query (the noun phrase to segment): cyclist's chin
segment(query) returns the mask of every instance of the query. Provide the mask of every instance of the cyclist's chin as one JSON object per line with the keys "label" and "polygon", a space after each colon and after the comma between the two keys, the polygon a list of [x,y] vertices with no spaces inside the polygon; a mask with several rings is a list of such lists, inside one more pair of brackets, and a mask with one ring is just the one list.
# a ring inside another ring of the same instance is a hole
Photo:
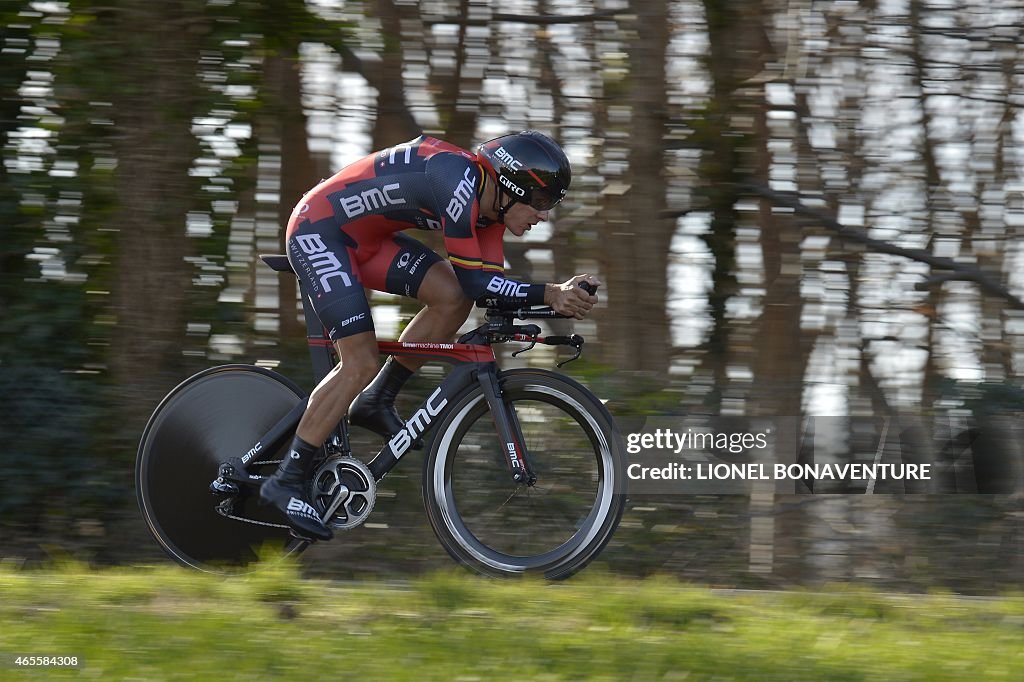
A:
{"label": "cyclist's chin", "polygon": [[510,224],[506,223],[506,228],[513,234],[517,237],[522,237],[532,226],[528,224]]}

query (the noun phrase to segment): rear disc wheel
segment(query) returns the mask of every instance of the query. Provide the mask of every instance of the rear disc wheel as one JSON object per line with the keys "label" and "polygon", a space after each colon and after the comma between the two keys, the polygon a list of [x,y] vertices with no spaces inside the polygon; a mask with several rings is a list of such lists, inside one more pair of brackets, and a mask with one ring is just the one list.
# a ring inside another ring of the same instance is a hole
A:
{"label": "rear disc wheel", "polygon": [[[230,365],[203,371],[180,384],[162,401],[148,422],[139,447],[136,468],[136,486],[140,509],[155,539],[174,560],[186,566],[210,572],[234,572],[253,564],[261,555],[300,552],[307,544],[293,539],[273,508],[258,506],[255,495],[237,497],[232,514],[248,521],[233,520],[217,512],[216,507],[224,498],[211,494],[209,484],[217,476],[219,464],[232,457],[240,457],[256,445],[257,440],[302,400],[300,390],[290,380],[270,370],[246,365]],[[270,475],[277,465],[249,464],[250,473]],[[259,452],[259,459],[275,461],[277,453]]]}

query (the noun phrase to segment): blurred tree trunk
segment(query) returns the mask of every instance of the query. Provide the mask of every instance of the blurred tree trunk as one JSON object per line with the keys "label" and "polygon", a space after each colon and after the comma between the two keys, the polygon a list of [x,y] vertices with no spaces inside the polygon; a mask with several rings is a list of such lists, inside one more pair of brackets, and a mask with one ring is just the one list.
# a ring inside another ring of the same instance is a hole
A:
{"label": "blurred tree trunk", "polygon": [[[932,139],[934,126],[926,95],[926,60],[921,19],[923,10],[921,0],[911,0],[909,8],[910,14],[910,29],[913,41],[911,57],[921,116],[921,154],[925,175],[926,229],[934,236],[938,223],[940,203],[945,203],[945,211],[953,207],[941,200],[945,195]],[[930,287],[926,300],[920,307],[928,317],[927,358],[924,369],[921,405],[927,409],[938,399],[943,374],[937,362],[936,312],[941,304],[941,287]]]}
{"label": "blurred tree trunk", "polygon": [[726,368],[731,344],[730,325],[726,315],[727,302],[736,292],[736,204],[739,199],[737,181],[743,174],[740,159],[743,138],[733,130],[733,118],[739,115],[736,91],[744,78],[755,74],[741,72],[738,47],[749,43],[750,31],[760,31],[761,27],[748,25],[742,15],[744,3],[731,0],[703,0],[708,29],[709,51],[706,64],[711,80],[711,98],[695,132],[696,143],[702,152],[698,173],[702,181],[700,193],[711,214],[710,230],[704,239],[714,258],[709,306],[712,324],[702,364],[712,377],[714,392],[709,409],[716,411],[720,408],[721,395],[727,386]]}
{"label": "blurred tree trunk", "polygon": [[[463,24],[459,30],[459,42],[456,55],[457,65],[454,80],[456,89],[447,118],[447,139],[460,147],[471,148],[475,140],[477,123],[481,101],[484,75],[488,66],[491,52],[491,39],[495,34],[495,25],[490,25],[484,33],[481,29],[470,31]],[[463,18],[483,20],[490,24],[492,6],[490,0],[470,0],[462,3],[460,14]]]}
{"label": "blurred tree trunk", "polygon": [[[753,353],[753,367],[754,381],[752,403],[755,412],[773,416],[797,416],[801,415],[803,381],[807,361],[813,342],[813,336],[802,332],[800,323],[802,307],[800,287],[801,275],[800,246],[801,235],[793,223],[792,217],[775,216],[768,201],[761,200],[759,210],[759,226],[764,272],[765,295],[761,317],[757,324]],[[768,148],[770,134],[767,125],[768,104],[762,101],[755,110],[755,134],[754,139],[756,162],[755,177],[759,183],[767,184],[771,160]],[[758,88],[762,97],[764,89]]]}
{"label": "blurred tree trunk", "polygon": [[[256,137],[260,146],[280,155],[280,180],[277,219],[282,251],[284,234],[292,210],[306,192],[322,178],[333,172],[324,161],[313,156],[308,143],[307,118],[303,104],[302,65],[300,49],[303,40],[320,41],[332,46],[344,57],[347,53],[342,28],[320,18],[310,12],[303,0],[264,0],[255,12],[243,11],[243,17],[254,17],[266,48],[260,94],[262,106],[256,124]],[[279,313],[281,338],[296,339],[304,336],[305,327],[298,317],[296,302],[297,284],[294,277],[279,276]]]}
{"label": "blurred tree trunk", "polygon": [[[587,272],[603,276],[598,264],[603,258],[603,254],[593,252],[596,240],[589,239],[571,217],[574,207],[586,205],[588,198],[582,179],[586,171],[577,164],[573,168],[574,177],[567,204],[555,210],[551,236],[544,245],[525,244],[521,259],[527,269],[523,270],[531,281],[560,282],[578,273]],[[536,127],[549,134],[562,145],[566,143],[565,133],[573,103],[564,96],[566,72],[574,67],[561,60],[558,45],[549,29],[537,28],[536,33],[538,48],[532,60],[542,91],[551,95],[553,107],[552,123],[530,123],[530,127]],[[525,256],[529,248],[550,248],[551,264],[528,261]],[[586,45],[588,56],[593,54],[593,22],[586,22],[577,29],[589,33],[581,42]],[[549,326],[553,333],[568,334],[572,332],[572,322],[568,320],[552,320]],[[602,312],[590,318],[603,330],[608,323],[609,317]],[[539,14],[550,14],[551,2],[539,2],[538,9]],[[499,41],[494,44],[495,53],[491,61],[498,62],[501,57],[501,45]],[[595,99],[587,102],[593,109],[599,105]],[[600,63],[596,57],[591,56],[589,62],[594,65]],[[606,292],[601,291],[598,296],[604,300]],[[604,339],[603,333],[598,332],[598,340]],[[506,255],[510,251],[506,243]],[[545,111],[542,116],[548,118]]]}
{"label": "blurred tree trunk", "polygon": [[410,114],[406,101],[403,76],[405,35],[402,30],[402,17],[398,8],[393,0],[376,0],[376,13],[382,24],[384,45],[381,61],[376,76],[371,82],[378,91],[377,112],[372,135],[372,148],[377,150],[407,141],[419,135],[421,131]]}
{"label": "blurred tree trunk", "polygon": [[[9,172],[8,163],[0,162],[0,218],[3,222],[4,235],[3,246],[0,253],[0,309],[5,311],[4,316],[11,315],[16,299],[23,289],[23,281],[33,264],[24,258],[31,250],[31,244],[34,238],[29,226],[31,222],[19,207],[19,193],[16,187],[16,178]],[[29,62],[31,30],[27,25],[13,26],[0,21],[0,41],[7,45],[23,44],[22,52],[12,47],[0,52],[0,130],[0,138],[6,145],[10,134],[22,124],[19,118],[24,101],[19,91],[23,85]],[[13,334],[0,342],[0,355],[9,343],[13,345],[15,338]],[[0,160],[5,161],[9,151],[0,149],[5,158]]]}
{"label": "blurred tree trunk", "polygon": [[106,39],[120,44],[120,53],[111,67],[113,110],[118,133],[116,142],[119,209],[111,226],[118,230],[118,266],[114,294],[117,322],[110,355],[112,379],[122,392],[124,423],[141,430],[141,421],[177,377],[184,337],[186,304],[191,292],[191,270],[184,258],[192,249],[185,232],[186,213],[193,204],[198,185],[188,174],[199,148],[190,128],[201,91],[195,75],[201,39],[206,27],[203,20],[204,2],[193,0],[154,2],[122,0],[100,15]]}
{"label": "blurred tree trunk", "polygon": [[[570,225],[570,229],[583,229],[587,220],[601,222],[600,231],[595,232],[602,237],[614,228],[613,222],[614,216],[607,192],[610,170],[601,170],[611,157],[614,139],[610,137],[611,121],[609,101],[611,88],[615,87],[602,65],[601,46],[607,44],[607,33],[601,26],[594,26],[591,40],[586,43],[588,61],[594,65],[595,96],[591,104],[593,115],[592,135],[602,142],[594,147],[593,168],[600,174],[601,182],[590,197],[580,197],[585,207],[588,198],[595,210],[582,219],[574,219]],[[581,246],[582,256],[592,258],[599,263],[599,268],[607,278],[613,256],[600,238],[585,241]],[[613,330],[620,323],[606,313],[594,317],[600,339],[612,339]],[[597,356],[600,362],[609,365],[614,361],[614,350],[609,343],[600,343]],[[598,295],[607,302],[607,290]]]}
{"label": "blurred tree trunk", "polygon": [[[1015,94],[1015,82],[1019,67],[1014,49],[999,61],[1005,89],[1001,96],[1004,101],[997,126],[977,132],[974,144],[982,154],[988,153],[984,146],[991,145],[992,163],[984,165],[985,171],[979,173],[976,205],[978,209],[968,214],[968,224],[972,229],[971,237],[974,243],[980,269],[997,281],[1004,282],[1005,259],[1013,241],[1006,217],[991,217],[993,205],[1007,207],[1008,187],[1017,184],[1013,167],[1019,152],[1015,152],[1013,129],[1017,112],[1012,100]],[[1007,312],[1004,302],[997,297],[983,292],[981,296],[981,359],[985,381],[1001,383],[1014,376],[1012,347],[1006,333],[1004,318]],[[979,230],[981,223],[980,211],[988,208],[987,229]],[[1005,216],[1009,211],[999,211]]]}
{"label": "blurred tree trunk", "polygon": [[[777,216],[769,202],[761,199],[756,216],[763,266],[764,293],[760,318],[742,333],[748,340],[744,348],[733,349],[738,364],[750,366],[753,374],[748,415],[792,418],[801,416],[803,379],[814,337],[803,334],[800,325],[802,307],[800,287],[802,268],[800,256],[801,235],[790,216]],[[777,57],[767,35],[775,18],[768,2],[745,2],[736,17],[747,32],[733,58],[737,67],[733,77],[742,74],[734,93],[734,121],[751,120],[751,130],[733,133],[746,133],[750,159],[739,159],[742,169],[750,168],[755,182],[769,186],[773,173],[772,148],[798,148],[798,128],[794,120],[780,117],[770,120],[765,77]],[[780,560],[799,552],[791,540],[805,530],[799,516],[785,516],[776,520],[776,510],[781,507],[773,482],[756,482],[752,488],[749,566],[753,573],[772,574]],[[773,455],[786,462],[790,453],[783,451],[795,444],[783,437],[783,429],[779,427]]]}
{"label": "blurred tree trunk", "polygon": [[[539,31],[539,47],[535,58],[539,65],[539,81],[544,90],[551,94],[554,108],[553,121],[553,128],[549,131],[552,137],[561,143],[565,142],[562,131],[567,112],[566,101],[562,95],[563,87],[557,67],[558,61],[558,47],[552,42],[550,31]],[[540,273],[544,275],[543,281],[550,282],[561,281],[580,271],[576,266],[575,258],[576,251],[573,247],[573,231],[565,221],[554,220],[552,224],[553,234],[547,245],[552,251],[552,267],[549,273],[530,272],[530,280],[541,281]],[[552,326],[559,333],[567,333],[571,324],[567,323]],[[579,178],[581,169],[576,168],[575,188],[581,185]],[[572,200],[578,201],[580,194],[576,193]],[[556,210],[556,217],[564,211]],[[549,3],[541,3],[542,8]]]}
{"label": "blurred tree trunk", "polygon": [[[1019,146],[1015,139],[1014,131],[1018,109],[1011,101],[1021,68],[1018,50],[1012,50],[1000,60],[1006,100],[997,132],[997,146],[995,158],[995,179],[1002,191],[1002,200],[1007,209],[1006,215],[1021,212],[1021,195],[1011,196],[1009,189],[1016,157],[1019,153]],[[997,354],[991,361],[1000,363],[1003,375],[1007,379],[1018,376],[1023,372],[1014,366],[1014,336],[1022,334],[1019,322],[1024,316],[1020,311],[1002,311],[1002,302],[990,296],[990,304],[1000,310],[994,311],[1000,321],[998,341],[993,347]],[[1019,221],[1012,224],[1004,217],[1004,231],[1000,249],[1001,259],[1012,258],[1013,244],[1020,244],[1023,230]],[[993,276],[1001,276],[999,271],[982,261],[981,266]],[[1024,39],[1024,29],[1018,27],[1016,44],[1020,45]],[[1024,564],[1024,551],[1018,555],[1019,562]],[[1002,314],[1007,314],[1007,324],[1002,323]],[[1011,332],[1011,326],[1017,330]]]}
{"label": "blurred tree trunk", "polygon": [[637,34],[628,47],[629,73],[625,95],[630,107],[627,129],[619,131],[628,152],[628,175],[620,181],[622,196],[614,200],[612,209],[605,213],[609,224],[606,242],[609,257],[607,265],[609,316],[615,322],[602,342],[610,344],[613,354],[612,361],[617,370],[650,372],[660,380],[666,379],[670,358],[670,338],[667,314],[667,267],[674,222],[661,216],[666,202],[664,134],[667,120],[666,56],[669,39],[668,2],[646,2],[635,24]]}
{"label": "blurred tree trunk", "polygon": [[[281,158],[281,176],[277,216],[282,240],[292,210],[301,198],[329,169],[320,169],[309,149],[305,113],[302,103],[301,63],[298,52],[298,44],[294,43],[268,55],[264,61],[263,105],[258,122],[257,136],[262,144],[272,143],[279,147]],[[305,334],[305,327],[298,319],[296,305],[297,285],[294,277],[281,276],[279,281],[280,317],[280,333],[283,338],[298,338]]]}

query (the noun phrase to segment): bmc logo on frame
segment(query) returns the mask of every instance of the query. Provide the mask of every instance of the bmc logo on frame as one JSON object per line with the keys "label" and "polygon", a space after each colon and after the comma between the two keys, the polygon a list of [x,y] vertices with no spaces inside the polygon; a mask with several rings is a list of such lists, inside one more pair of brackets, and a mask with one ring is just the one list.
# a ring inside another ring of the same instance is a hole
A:
{"label": "bmc logo on frame", "polygon": [[319,234],[297,235],[295,240],[304,253],[308,258],[308,266],[313,268],[325,292],[331,292],[332,288],[329,279],[336,276],[341,279],[344,286],[348,287],[352,285],[349,275],[341,270],[341,264],[333,252],[328,251]]}
{"label": "bmc logo on frame", "polygon": [[440,386],[429,397],[422,408],[418,409],[414,415],[406,422],[405,428],[389,440],[389,444],[396,459],[402,457],[412,444],[414,439],[423,434],[437,416],[448,403],[447,397],[437,401],[442,392]]}
{"label": "bmc logo on frame", "polygon": [[405,204],[406,200],[400,196],[392,196],[392,193],[401,189],[399,183],[392,183],[383,186],[383,189],[372,188],[350,196],[342,196],[339,200],[342,208],[349,218],[354,218],[370,211],[374,211],[389,205],[398,205]]}
{"label": "bmc logo on frame", "polygon": [[516,282],[499,276],[494,276],[490,281],[486,287],[487,291],[491,292],[500,296],[520,298],[526,297],[529,284]]}
{"label": "bmc logo on frame", "polygon": [[242,459],[243,464],[247,464],[262,448],[262,442],[257,442],[254,447],[249,450],[241,459]]}

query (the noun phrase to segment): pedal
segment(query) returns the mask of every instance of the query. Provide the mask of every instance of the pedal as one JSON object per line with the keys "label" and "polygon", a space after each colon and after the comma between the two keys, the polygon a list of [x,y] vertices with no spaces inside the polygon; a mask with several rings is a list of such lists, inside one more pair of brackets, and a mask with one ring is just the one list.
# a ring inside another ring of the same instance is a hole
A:
{"label": "pedal", "polygon": [[289,535],[293,540],[305,543],[308,545],[316,544],[317,539],[310,537],[302,536],[298,531],[293,528],[289,528]]}
{"label": "pedal", "polygon": [[229,497],[225,499],[215,508],[218,514],[227,518],[232,518],[234,514],[234,509],[236,498],[232,497]]}
{"label": "pedal", "polygon": [[239,487],[235,484],[228,481],[222,477],[219,477],[211,483],[209,487],[212,493],[224,495],[237,495],[240,491]]}

